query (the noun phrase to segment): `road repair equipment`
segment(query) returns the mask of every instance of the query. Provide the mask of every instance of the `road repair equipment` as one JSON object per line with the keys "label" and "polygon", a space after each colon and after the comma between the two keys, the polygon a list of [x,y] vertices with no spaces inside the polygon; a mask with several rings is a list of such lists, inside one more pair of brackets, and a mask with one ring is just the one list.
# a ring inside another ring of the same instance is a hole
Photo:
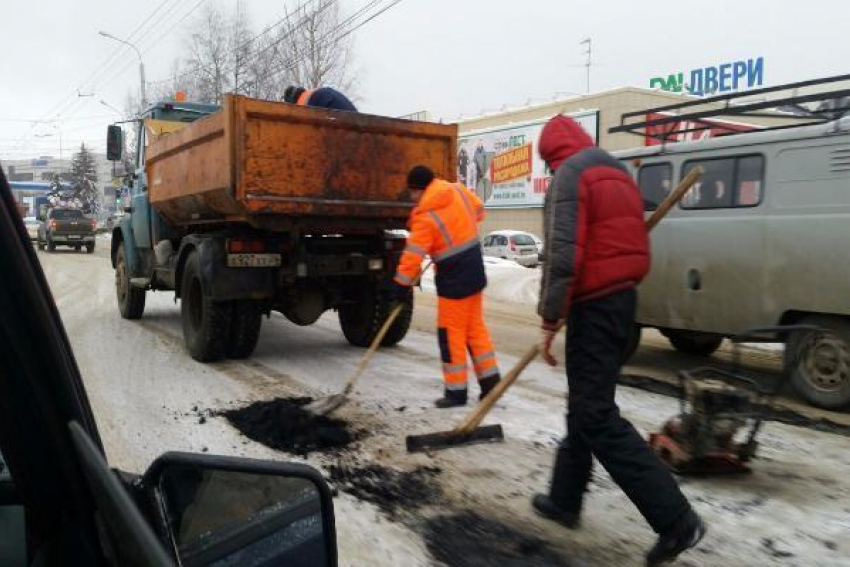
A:
{"label": "road repair equipment", "polygon": [[[786,334],[806,330],[814,340],[819,340],[823,331],[816,327],[797,325],[754,329],[731,338],[733,345],[733,367],[731,371],[711,366],[706,366],[679,372],[680,400],[680,413],[665,422],[660,432],[649,433],[649,444],[658,456],[676,473],[698,475],[751,472],[747,464],[755,455],[758,445],[755,439],[761,427],[765,410],[784,383],[779,379],[770,385],[764,385],[742,371],[740,359],[741,344],[747,342],[765,342],[765,336],[775,338],[775,342],[783,342]],[[789,353],[799,361],[799,348],[796,353]]]}
{"label": "road repair equipment", "polygon": [[[404,304],[398,303],[392,310],[377,334],[352,375],[348,380],[342,392],[340,393],[317,399],[302,408],[315,415],[322,416],[329,415],[347,402],[360,377],[390,328],[404,308]],[[425,272],[431,267],[432,261],[429,261],[412,283],[411,287],[416,286]]]}
{"label": "road repair equipment", "polygon": [[[504,435],[500,424],[477,427],[507,389],[513,384],[528,365],[536,358],[540,351],[540,346],[535,343],[516,364],[459,425],[450,431],[408,436],[406,442],[408,452],[418,452],[441,449],[472,444],[503,441]],[[702,176],[703,168],[697,165],[658,207],[646,222],[647,231],[651,231],[669,211]],[[556,334],[564,327],[563,320],[555,330]]]}

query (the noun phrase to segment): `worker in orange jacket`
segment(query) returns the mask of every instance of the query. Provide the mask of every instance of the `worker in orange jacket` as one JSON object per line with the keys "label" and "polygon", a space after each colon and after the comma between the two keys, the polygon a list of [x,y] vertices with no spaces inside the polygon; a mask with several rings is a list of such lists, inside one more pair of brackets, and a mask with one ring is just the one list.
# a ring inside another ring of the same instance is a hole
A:
{"label": "worker in orange jacket", "polygon": [[417,205],[412,211],[409,221],[410,234],[394,278],[394,295],[398,298],[406,297],[412,284],[419,274],[424,257],[428,255],[433,259],[436,273],[435,280],[438,297],[438,340],[442,360],[445,391],[444,396],[435,402],[439,409],[467,404],[467,352],[471,358],[472,366],[477,376],[482,398],[499,382],[500,378],[495,352],[482,314],[482,292],[487,283],[477,225],[484,217],[483,205],[477,196],[462,185],[435,178],[433,172],[420,164],[409,171],[407,183],[412,199]]}

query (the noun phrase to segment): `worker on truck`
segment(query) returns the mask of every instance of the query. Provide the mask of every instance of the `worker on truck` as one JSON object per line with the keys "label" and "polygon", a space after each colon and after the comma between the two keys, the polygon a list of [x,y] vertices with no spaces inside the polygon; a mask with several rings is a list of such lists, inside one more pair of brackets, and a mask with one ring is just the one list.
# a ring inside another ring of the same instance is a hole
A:
{"label": "worker on truck", "polygon": [[482,202],[464,186],[436,178],[429,168],[419,165],[409,171],[407,183],[412,199],[417,206],[412,211],[409,222],[410,234],[394,278],[394,296],[398,299],[406,298],[410,287],[419,276],[423,259],[427,255],[433,259],[436,267],[435,281],[438,295],[438,340],[443,366],[444,396],[436,401],[437,408],[461,406],[467,404],[467,352],[471,358],[473,368],[477,376],[482,398],[499,382],[500,376],[495,353],[482,313],[482,292],[487,284],[477,225],[485,217]]}
{"label": "worker on truck", "polygon": [[308,90],[299,86],[288,86],[284,93],[284,101],[293,104],[339,110],[357,112],[355,105],[344,95],[338,91],[329,87],[324,87],[313,90]]}
{"label": "worker on truck", "polygon": [[624,350],[635,319],[636,287],[649,270],[649,251],[640,192],[622,164],[597,146],[579,124],[565,116],[556,116],[545,125],[540,135],[539,154],[554,173],[544,203],[545,257],[538,310],[543,322],[542,356],[551,366],[557,364],[550,349],[560,321],[567,319],[566,359],[568,387],[567,435],[558,449],[549,494],[536,494],[532,503],[537,514],[572,528],[578,528],[583,499],[592,471],[592,456],[596,458],[637,507],[660,539],[647,556],[647,565],[663,565],[698,543],[706,528],[681,491],[670,472],[629,422],[621,416],[614,396]]}

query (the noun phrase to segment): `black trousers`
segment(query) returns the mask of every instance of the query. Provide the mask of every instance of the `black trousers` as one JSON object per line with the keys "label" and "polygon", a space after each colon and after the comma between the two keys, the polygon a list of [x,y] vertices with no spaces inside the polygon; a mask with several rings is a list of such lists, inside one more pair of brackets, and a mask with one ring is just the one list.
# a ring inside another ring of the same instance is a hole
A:
{"label": "black trousers", "polygon": [[621,366],[620,359],[635,317],[636,291],[632,289],[600,298],[577,303],[572,306],[568,321],[566,367],[569,391],[567,421],[567,433],[558,450],[550,490],[551,499],[562,508],[580,513],[583,497],[592,473],[592,456],[594,456],[635,505],[656,533],[666,532],[690,506],[670,472],[630,423],[621,416],[615,401],[615,390]]}

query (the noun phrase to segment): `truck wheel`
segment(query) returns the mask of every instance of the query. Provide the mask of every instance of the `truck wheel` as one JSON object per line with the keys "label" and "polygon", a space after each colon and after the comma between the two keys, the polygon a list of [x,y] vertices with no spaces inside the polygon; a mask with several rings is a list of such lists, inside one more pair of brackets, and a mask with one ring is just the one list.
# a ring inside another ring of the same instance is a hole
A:
{"label": "truck wheel", "polygon": [[232,309],[230,302],[215,302],[203,293],[198,256],[196,251],[189,254],[184,265],[181,289],[181,311],[184,341],[192,358],[200,362],[210,362],[222,359],[226,354],[226,346],[229,335]]}
{"label": "truck wheel", "polygon": [[240,300],[232,302],[232,316],[226,350],[228,358],[240,359],[249,357],[255,349],[258,340],[262,322],[263,309],[260,302],[252,300]]}
{"label": "truck wheel", "polygon": [[116,294],[120,313],[123,318],[128,319],[138,319],[142,317],[145,308],[146,290],[141,288],[133,287],[130,283],[129,273],[127,267],[125,249],[123,241],[119,246],[116,253],[115,281],[116,287]]}
{"label": "truck wheel", "polygon": [[827,317],[807,317],[800,324],[813,325],[826,329],[825,333],[806,331],[794,333],[788,339],[785,351],[785,369],[793,388],[805,401],[814,406],[826,409],[839,409],[850,405],[850,324],[844,321]]}
{"label": "truck wheel", "polygon": [[[369,347],[392,310],[392,302],[386,297],[380,294],[370,295],[353,303],[339,308],[339,320],[344,335],[350,344],[360,347]],[[411,290],[409,299],[405,303],[405,307],[390,328],[382,341],[382,346],[393,346],[402,340],[408,331],[412,315],[413,299]]]}
{"label": "truck wheel", "polygon": [[688,354],[704,356],[710,355],[716,351],[722,343],[723,337],[718,335],[686,331],[668,331],[666,336],[673,347],[678,351]]}
{"label": "truck wheel", "polygon": [[632,330],[627,340],[624,350],[622,354],[621,363],[625,364],[633,357],[640,344],[642,331],[642,327],[639,325],[633,325]]}
{"label": "truck wheel", "polygon": [[95,248],[95,243],[88,243],[90,244],[86,244],[86,249],[88,254],[92,254],[94,252]]}
{"label": "truck wheel", "polygon": [[[414,302],[412,288],[404,302],[404,307],[394,322],[390,327],[383,339],[381,343],[382,346],[394,346],[403,340],[407,333],[411,324]],[[395,304],[390,304],[387,308],[387,315],[388,317]]]}

